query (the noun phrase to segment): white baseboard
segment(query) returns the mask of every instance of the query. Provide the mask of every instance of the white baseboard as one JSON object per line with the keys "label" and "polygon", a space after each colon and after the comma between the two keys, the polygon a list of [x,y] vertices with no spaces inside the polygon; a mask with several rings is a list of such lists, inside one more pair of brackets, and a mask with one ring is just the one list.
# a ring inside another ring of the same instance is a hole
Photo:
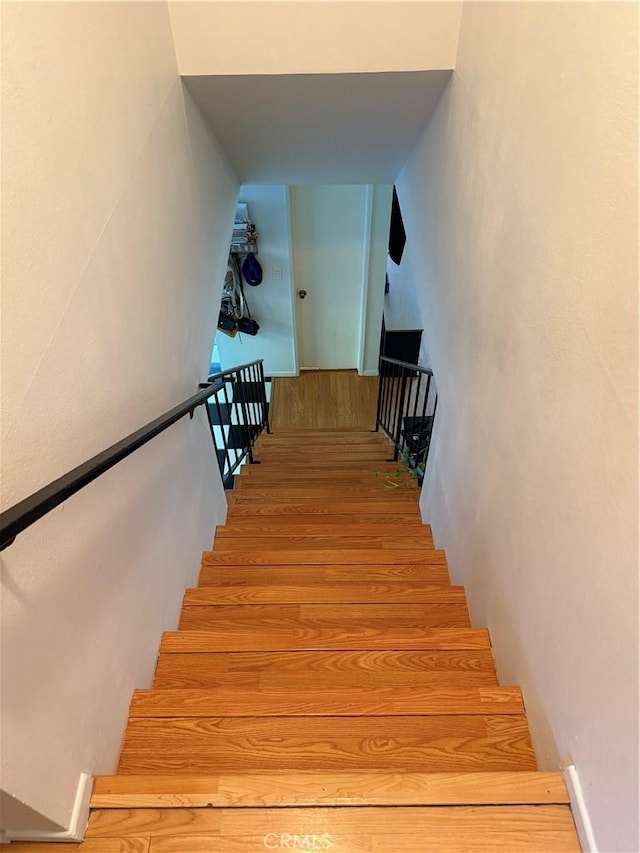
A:
{"label": "white baseboard", "polygon": [[82,772],[79,780],[69,825],[68,829],[59,832],[51,831],[7,831],[6,836],[11,841],[56,842],[81,842],[84,838],[88,823],[90,802],[93,784],[93,777]]}
{"label": "white baseboard", "polygon": [[365,370],[361,371],[363,372],[359,372],[359,375],[364,376],[378,376],[378,369],[369,369]]}
{"label": "white baseboard", "polygon": [[270,372],[265,371],[265,374],[270,377],[276,377],[274,378],[283,377],[298,377],[299,373],[295,371],[268,371]]}
{"label": "white baseboard", "polygon": [[565,780],[570,798],[572,811],[579,839],[583,853],[598,853],[598,850],[589,814],[587,810],[579,777],[575,765],[571,765],[564,769]]}

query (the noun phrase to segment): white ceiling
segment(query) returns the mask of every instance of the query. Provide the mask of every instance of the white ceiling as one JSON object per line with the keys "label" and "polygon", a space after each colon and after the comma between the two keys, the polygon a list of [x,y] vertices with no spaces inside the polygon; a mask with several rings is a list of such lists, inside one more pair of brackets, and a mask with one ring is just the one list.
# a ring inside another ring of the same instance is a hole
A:
{"label": "white ceiling", "polygon": [[449,79],[451,70],[439,71],[330,74],[190,76],[182,78],[210,124],[242,183],[393,183],[428,122]]}

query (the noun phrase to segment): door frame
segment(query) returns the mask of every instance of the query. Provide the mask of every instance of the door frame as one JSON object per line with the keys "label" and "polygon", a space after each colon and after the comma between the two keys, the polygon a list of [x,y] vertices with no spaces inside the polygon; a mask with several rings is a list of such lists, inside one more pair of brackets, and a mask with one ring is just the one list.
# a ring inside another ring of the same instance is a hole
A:
{"label": "door frame", "polygon": [[365,375],[364,367],[368,302],[372,227],[374,186],[368,183],[365,188],[363,236],[363,254],[361,267],[362,273],[360,300],[359,337],[357,359],[357,367],[358,375]]}
{"label": "door frame", "polygon": [[294,376],[299,376],[300,372],[298,348],[298,320],[296,300],[297,288],[297,263],[294,250],[293,229],[293,219],[292,212],[293,206],[292,189],[292,185],[286,185],[285,190],[285,209],[287,226],[288,254],[290,265],[290,297],[292,324],[292,341],[293,363]]}
{"label": "door frame", "polygon": [[[366,329],[369,283],[373,210],[373,197],[375,188],[373,184],[365,184],[363,236],[362,271],[360,285],[358,328],[356,332],[358,339],[356,355],[356,369],[359,375],[365,375],[364,367],[366,336]],[[297,284],[299,268],[299,261],[295,246],[293,225],[295,209],[295,203],[292,190],[294,185],[287,185],[286,203],[289,245],[289,252],[292,260],[291,267],[291,299],[293,322],[293,343],[295,375],[299,376],[300,372],[298,337],[300,333],[299,318],[297,307]]]}

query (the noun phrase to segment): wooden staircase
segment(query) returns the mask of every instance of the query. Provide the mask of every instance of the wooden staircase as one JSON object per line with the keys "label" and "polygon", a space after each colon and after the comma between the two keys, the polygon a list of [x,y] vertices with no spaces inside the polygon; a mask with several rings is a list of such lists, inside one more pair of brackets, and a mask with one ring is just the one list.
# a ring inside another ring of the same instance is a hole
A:
{"label": "wooden staircase", "polygon": [[[305,430],[263,436],[255,453],[261,464],[244,467],[231,496],[228,523],[217,531],[214,549],[204,554],[198,588],[186,591],[178,630],[163,635],[153,689],[135,691],[117,775],[96,779],[88,838],[79,848],[90,853],[249,853],[268,850],[328,850],[342,853],[470,851],[579,851],[562,774],[538,772],[519,687],[498,686],[488,632],[471,626],[463,588],[450,585],[444,552],[435,549],[429,527],[420,523],[417,488],[411,479],[396,478],[388,444],[378,433]],[[45,845],[17,844],[16,851],[41,850]]]}

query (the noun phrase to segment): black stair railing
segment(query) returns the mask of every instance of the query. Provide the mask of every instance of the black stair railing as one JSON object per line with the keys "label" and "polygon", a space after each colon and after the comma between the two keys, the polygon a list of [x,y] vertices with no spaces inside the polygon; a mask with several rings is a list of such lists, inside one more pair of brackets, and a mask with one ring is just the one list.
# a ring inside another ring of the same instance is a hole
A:
{"label": "black stair railing", "polygon": [[254,464],[252,449],[258,437],[266,429],[269,433],[269,405],[267,400],[266,385],[262,359],[239,367],[208,376],[208,383],[217,386],[206,406],[212,436],[216,450],[220,471],[225,489],[233,488],[233,476],[245,459]]}
{"label": "black stair railing", "polygon": [[382,430],[391,440],[394,446],[393,461],[401,459],[406,462],[409,468],[417,472],[418,481],[422,483],[430,446],[437,403],[432,370],[423,367],[381,355],[379,363],[379,378],[376,423],[376,431]]}
{"label": "black stair railing", "polygon": [[[180,404],[113,445],[37,491],[0,514],[0,551],[12,544],[17,535],[93,481],[185,416],[192,417],[199,406],[206,404],[209,421],[223,481],[231,476],[247,456],[253,461],[251,449],[258,436],[265,428],[269,429],[266,390],[262,360],[216,374],[200,386],[200,391]],[[211,412],[212,405],[221,411],[221,395],[228,403],[231,420],[243,438],[242,447],[229,448],[229,438],[214,427]]]}

